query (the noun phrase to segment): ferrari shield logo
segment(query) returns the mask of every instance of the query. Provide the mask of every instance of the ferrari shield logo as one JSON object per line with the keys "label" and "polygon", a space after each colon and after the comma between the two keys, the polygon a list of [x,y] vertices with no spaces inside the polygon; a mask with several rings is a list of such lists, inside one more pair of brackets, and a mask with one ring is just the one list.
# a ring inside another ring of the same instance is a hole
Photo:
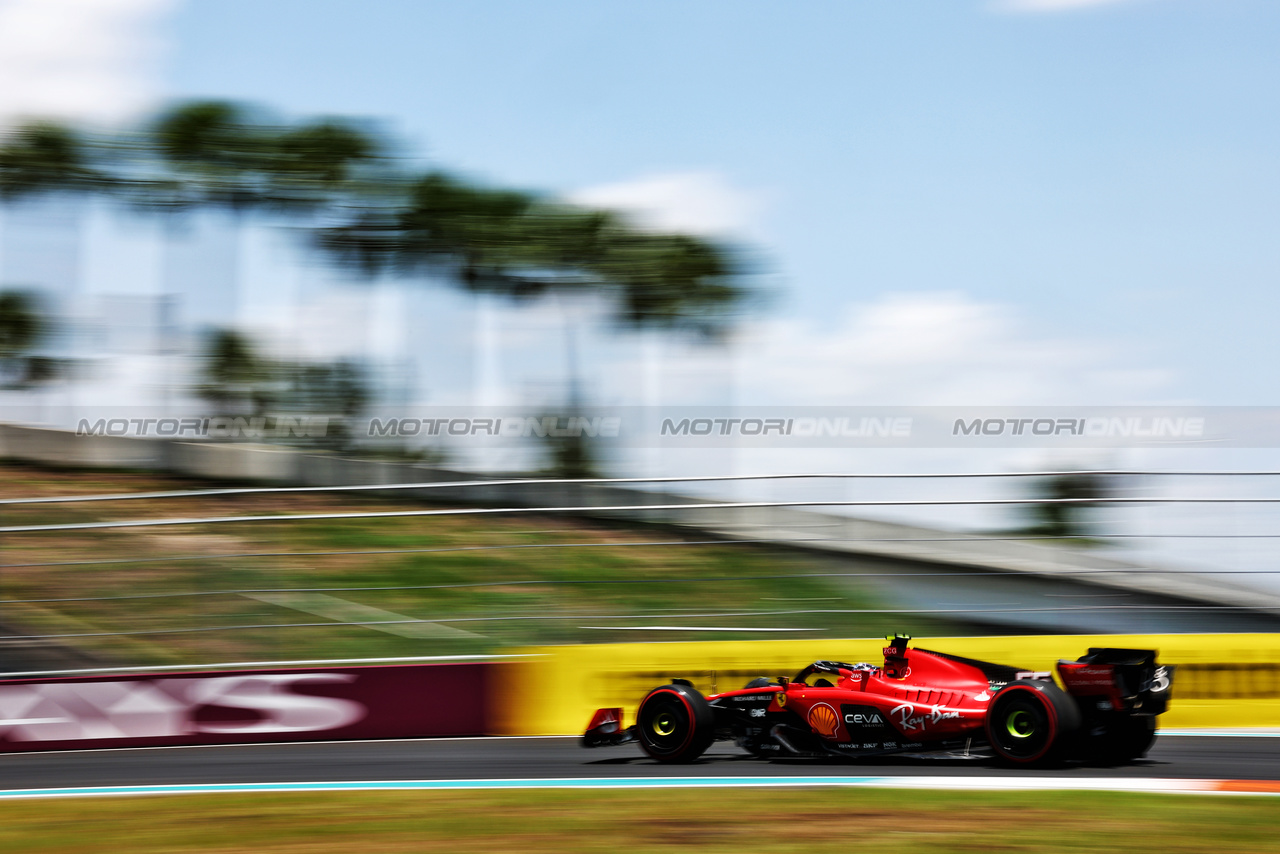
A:
{"label": "ferrari shield logo", "polygon": [[785,692],[778,692],[776,696],[779,707],[785,707],[787,699]]}

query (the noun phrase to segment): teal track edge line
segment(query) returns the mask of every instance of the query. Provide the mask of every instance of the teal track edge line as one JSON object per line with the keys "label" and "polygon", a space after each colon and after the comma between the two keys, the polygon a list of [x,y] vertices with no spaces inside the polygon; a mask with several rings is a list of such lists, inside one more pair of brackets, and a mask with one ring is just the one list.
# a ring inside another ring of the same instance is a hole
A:
{"label": "teal track edge line", "polygon": [[1209,794],[1280,794],[1276,792],[1226,792],[1218,785],[1223,781],[1161,778],[1094,778],[1004,777],[985,779],[950,777],[853,776],[815,776],[775,778],[745,777],[562,778],[375,781],[338,782],[334,781],[306,782],[101,786],[0,790],[0,800],[34,798],[172,795],[385,791],[480,790],[720,788],[809,787],[901,788],[959,791],[1018,791],[1037,790]]}
{"label": "teal track edge line", "polygon": [[517,778],[510,779],[296,782],[227,784],[191,784],[72,787],[37,789],[0,790],[0,799],[32,797],[73,797],[178,794],[232,794],[241,793],[397,791],[429,790],[560,789],[637,789],[660,788],[825,786],[888,786],[899,777],[798,777],[776,778],[744,777],[653,777],[645,778]]}

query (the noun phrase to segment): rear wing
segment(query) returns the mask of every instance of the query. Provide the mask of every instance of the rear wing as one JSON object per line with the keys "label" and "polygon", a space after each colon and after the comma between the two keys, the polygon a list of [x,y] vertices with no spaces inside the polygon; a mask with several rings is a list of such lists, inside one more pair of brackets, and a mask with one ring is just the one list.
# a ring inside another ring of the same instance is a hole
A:
{"label": "rear wing", "polygon": [[1175,667],[1158,664],[1155,650],[1108,648],[1090,648],[1087,654],[1074,661],[1059,660],[1056,669],[1067,692],[1078,699],[1095,703],[1100,710],[1108,710],[1146,716],[1160,714],[1167,710]]}

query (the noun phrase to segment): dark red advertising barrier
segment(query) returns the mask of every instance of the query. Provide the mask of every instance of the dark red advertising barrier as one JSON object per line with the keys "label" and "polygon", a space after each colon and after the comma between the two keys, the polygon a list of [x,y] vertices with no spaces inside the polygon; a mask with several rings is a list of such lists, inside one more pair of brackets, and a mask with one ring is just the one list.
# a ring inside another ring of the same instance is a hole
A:
{"label": "dark red advertising barrier", "polygon": [[0,751],[325,740],[480,735],[492,732],[487,711],[491,664],[461,663],[306,669],[269,669],[226,672],[0,680]]}

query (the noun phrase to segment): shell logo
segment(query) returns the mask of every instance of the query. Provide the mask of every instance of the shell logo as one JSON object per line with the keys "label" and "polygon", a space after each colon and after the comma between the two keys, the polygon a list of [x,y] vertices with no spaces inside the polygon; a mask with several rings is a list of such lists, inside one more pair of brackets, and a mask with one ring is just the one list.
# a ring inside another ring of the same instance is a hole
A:
{"label": "shell logo", "polygon": [[819,703],[812,707],[809,712],[807,718],[809,724],[818,734],[826,738],[835,738],[839,722],[838,714],[831,706],[825,703]]}

